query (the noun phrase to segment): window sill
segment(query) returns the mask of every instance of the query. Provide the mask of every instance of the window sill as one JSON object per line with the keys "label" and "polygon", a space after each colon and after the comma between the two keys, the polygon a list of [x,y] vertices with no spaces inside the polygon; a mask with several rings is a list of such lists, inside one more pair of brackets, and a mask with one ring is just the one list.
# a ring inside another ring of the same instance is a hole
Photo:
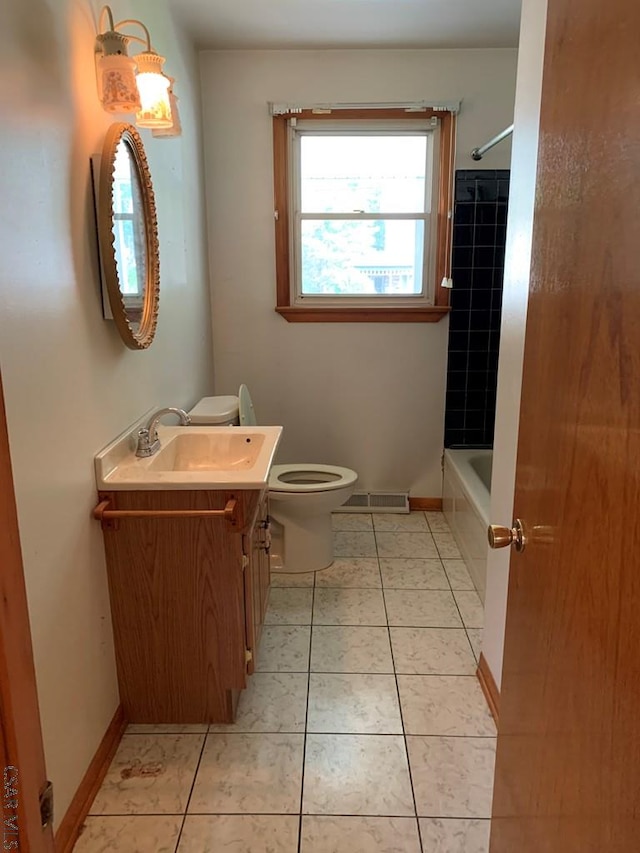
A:
{"label": "window sill", "polygon": [[275,307],[276,312],[289,322],[380,323],[437,323],[450,313],[449,306],[434,306],[418,308],[396,307],[381,308],[373,307],[336,307],[328,308],[316,307],[312,308],[285,306]]}

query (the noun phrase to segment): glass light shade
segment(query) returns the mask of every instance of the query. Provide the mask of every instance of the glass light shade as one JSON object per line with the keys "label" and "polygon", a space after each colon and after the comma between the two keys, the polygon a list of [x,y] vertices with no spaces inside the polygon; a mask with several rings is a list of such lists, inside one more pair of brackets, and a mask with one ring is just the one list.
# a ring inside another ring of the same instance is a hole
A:
{"label": "glass light shade", "polygon": [[137,112],[141,107],[141,101],[136,83],[135,62],[132,58],[119,54],[98,56],[98,71],[102,105],[105,110],[115,113]]}
{"label": "glass light shade", "polygon": [[136,116],[136,124],[140,127],[155,129],[169,128],[173,125],[169,95],[170,80],[162,72],[164,58],[154,53],[145,52],[136,57],[138,69],[136,81],[140,96],[141,106]]}
{"label": "glass light shade", "polygon": [[172,84],[169,90],[169,97],[171,109],[172,123],[171,127],[169,128],[154,129],[152,133],[153,137],[178,137],[182,135],[181,122],[179,114],[177,101],[179,101],[173,90],[173,83],[172,78],[168,78],[171,80]]}

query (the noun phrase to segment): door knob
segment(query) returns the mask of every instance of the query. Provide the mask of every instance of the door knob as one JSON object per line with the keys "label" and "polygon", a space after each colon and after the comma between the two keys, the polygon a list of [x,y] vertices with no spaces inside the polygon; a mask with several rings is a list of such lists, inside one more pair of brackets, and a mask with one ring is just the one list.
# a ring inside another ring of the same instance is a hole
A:
{"label": "door knob", "polygon": [[492,549],[497,549],[514,545],[517,552],[522,552],[526,545],[527,541],[522,523],[520,519],[516,519],[513,528],[510,528],[498,525],[490,525],[488,528],[488,538],[489,544]]}

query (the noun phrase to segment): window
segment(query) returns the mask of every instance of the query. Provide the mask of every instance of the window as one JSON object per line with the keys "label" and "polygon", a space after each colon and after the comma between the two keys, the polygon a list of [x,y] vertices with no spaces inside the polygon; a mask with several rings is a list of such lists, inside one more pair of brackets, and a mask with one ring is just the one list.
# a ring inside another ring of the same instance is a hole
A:
{"label": "window", "polygon": [[448,273],[451,228],[450,222],[453,115],[449,112],[389,110],[339,110],[274,116],[274,148],[276,215],[277,311],[290,321],[378,322],[435,322],[448,313],[448,290],[439,284]]}

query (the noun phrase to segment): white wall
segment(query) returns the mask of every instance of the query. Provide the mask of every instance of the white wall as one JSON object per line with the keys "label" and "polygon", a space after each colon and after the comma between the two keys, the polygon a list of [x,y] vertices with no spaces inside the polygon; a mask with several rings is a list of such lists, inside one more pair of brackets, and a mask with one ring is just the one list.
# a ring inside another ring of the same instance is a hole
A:
{"label": "white wall", "polygon": [[[524,344],[532,244],[541,96],[547,11],[547,0],[523,0],[516,96],[509,212],[508,218],[497,396],[493,473],[491,492],[491,518],[493,523],[509,525],[512,521]],[[498,687],[501,683],[509,569],[510,550],[488,551],[483,652]]]}
{"label": "white wall", "polygon": [[[360,473],[359,489],[410,489],[415,496],[440,496],[448,319],[436,324],[290,324],[275,313],[275,280],[271,125],[266,102],[385,102],[430,99],[464,99],[459,121],[457,167],[477,168],[468,153],[508,125],[513,119],[516,54],[515,50],[363,51],[251,51],[207,52],[201,55],[216,393],[234,393],[241,382],[249,384],[260,421],[285,425],[280,461],[312,461],[350,466]],[[508,142],[493,150],[481,164],[483,168],[508,168],[511,152]]]}
{"label": "white wall", "polygon": [[140,17],[149,25],[156,48],[168,57],[167,71],[176,78],[185,135],[179,139],[153,140],[148,132],[143,133],[154,181],[159,219],[161,282],[160,317],[157,337],[149,352],[131,352],[123,346],[112,323],[102,320],[96,262],[94,217],[89,178],[89,155],[99,151],[110,119],[97,102],[93,53],[98,5],[84,0],[24,0],[4,6],[0,45],[3,67],[2,139],[0,217],[0,364],[4,385],[48,772],[55,786],[57,816],[61,819],[118,705],[118,699],[101,529],[89,514],[97,499],[92,463],[94,453],[153,405],[189,405],[211,385],[210,307],[206,275],[197,57],[173,28],[165,0],[116,0],[113,5],[116,18]]}

